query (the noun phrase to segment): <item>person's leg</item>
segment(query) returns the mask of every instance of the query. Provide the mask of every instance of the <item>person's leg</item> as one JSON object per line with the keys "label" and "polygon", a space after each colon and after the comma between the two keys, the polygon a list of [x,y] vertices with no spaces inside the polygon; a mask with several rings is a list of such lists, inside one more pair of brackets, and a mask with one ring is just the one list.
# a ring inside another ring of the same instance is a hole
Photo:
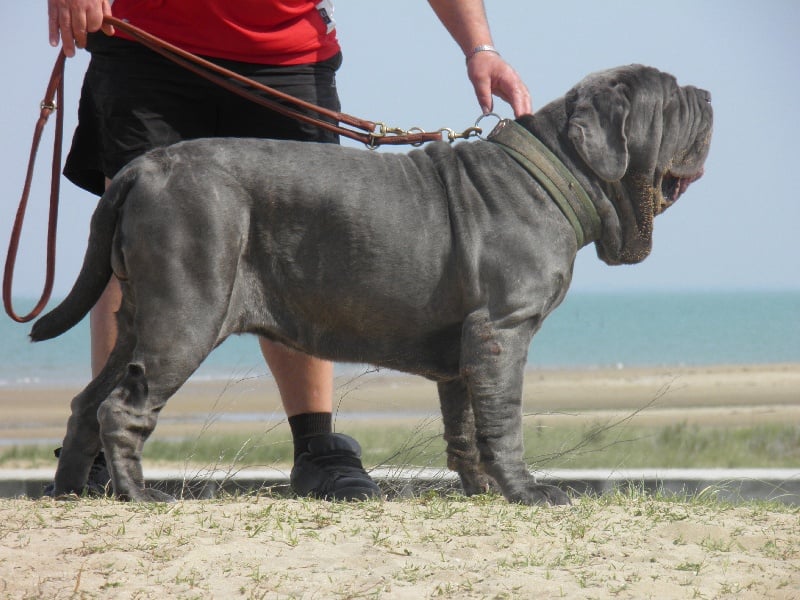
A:
{"label": "person's leg", "polygon": [[276,382],[281,400],[290,425],[293,438],[295,459],[307,449],[308,438],[315,436],[332,434],[333,378],[333,363],[295,351],[279,343],[263,338],[258,338],[262,354]]}
{"label": "person's leg", "polygon": [[[122,297],[121,288],[118,280],[113,275],[106,288],[100,298],[90,312],[90,338],[91,360],[91,372],[92,378],[96,377],[105,365],[116,342],[117,332],[116,313],[119,309]],[[107,190],[111,179],[105,178],[105,187]]]}
{"label": "person's leg", "polygon": [[91,373],[93,378],[97,376],[105,365],[116,342],[117,331],[116,314],[121,302],[121,289],[118,280],[112,277],[102,295],[90,312]]}
{"label": "person's leg", "polygon": [[[316,434],[331,433],[331,417],[333,402],[333,364],[290,349],[283,345],[260,337],[261,351],[276,381],[285,411],[290,420],[295,441]],[[272,114],[261,106],[221,89],[215,93],[220,106],[216,135],[228,137],[251,137],[334,143],[339,143],[337,135],[284,116]],[[337,57],[320,65],[301,65],[290,67],[247,65],[230,61],[216,60],[221,65],[283,92],[334,110],[339,110],[339,101],[335,85],[335,73],[341,60]],[[309,418],[295,418],[303,415],[317,415]],[[303,444],[296,443],[298,453]]]}
{"label": "person's leg", "polygon": [[275,378],[287,417],[294,417],[300,413],[332,413],[333,385],[333,363],[295,351],[283,345],[263,338],[258,338],[262,353]]}
{"label": "person's leg", "polygon": [[[291,484],[296,493],[315,497],[342,500],[380,496],[380,490],[363,468],[360,458],[361,450],[357,442],[348,436],[333,432],[332,423],[333,397],[333,364],[290,349],[283,345],[260,337],[261,351],[276,381],[293,437],[295,462],[291,474]],[[339,143],[337,135],[314,126],[278,115],[272,115],[261,106],[223,91],[220,100],[221,107],[218,136],[258,137],[329,143]],[[335,110],[340,108],[335,82],[335,74],[341,60],[338,56],[317,65],[300,65],[296,67],[277,67],[232,64],[222,60],[223,66],[240,70],[249,77],[306,101]]]}
{"label": "person's leg", "polygon": [[[117,337],[117,330],[116,313],[119,309],[122,296],[120,283],[113,275],[102,295],[91,310],[89,315],[90,331],[91,372],[92,378],[96,378],[105,365],[116,343]],[[87,483],[88,490],[93,494],[104,495],[110,493],[110,475],[107,468],[104,452],[101,450],[92,465]],[[104,187],[108,187],[110,180],[106,178]]]}

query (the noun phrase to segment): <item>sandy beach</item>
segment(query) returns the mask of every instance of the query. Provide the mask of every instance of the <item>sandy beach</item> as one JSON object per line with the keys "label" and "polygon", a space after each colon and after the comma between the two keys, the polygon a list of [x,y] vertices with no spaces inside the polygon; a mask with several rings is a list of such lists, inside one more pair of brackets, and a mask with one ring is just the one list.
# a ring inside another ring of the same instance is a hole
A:
{"label": "sandy beach", "polygon": [[[634,419],[640,423],[665,423],[674,422],[727,424],[800,422],[800,364],[713,367],[583,370],[531,370],[526,375],[522,410],[545,423],[581,419],[589,421],[639,412]],[[197,434],[202,426],[213,433],[261,431],[267,423],[281,423],[285,420],[274,382],[267,376],[235,380],[187,384],[171,399],[162,413],[153,439]],[[336,412],[341,420],[356,417],[383,420],[405,418],[417,419],[439,414],[435,384],[422,378],[395,374],[367,372],[356,375],[336,377]],[[62,439],[71,398],[79,391],[78,387],[51,388],[31,386],[22,388],[0,388],[0,440],[55,441]],[[213,419],[224,414],[228,419]]]}
{"label": "sandy beach", "polygon": [[7,598],[144,598],[390,599],[451,598],[456,599],[593,598],[659,599],[726,598],[785,600],[800,598],[800,522],[796,509],[753,506],[735,507],[622,496],[603,499],[581,499],[570,507],[553,508],[510,505],[501,499],[423,498],[403,501],[342,504],[262,497],[183,502],[170,505],[134,505],[104,500],[73,502],[0,500],[0,596]]}

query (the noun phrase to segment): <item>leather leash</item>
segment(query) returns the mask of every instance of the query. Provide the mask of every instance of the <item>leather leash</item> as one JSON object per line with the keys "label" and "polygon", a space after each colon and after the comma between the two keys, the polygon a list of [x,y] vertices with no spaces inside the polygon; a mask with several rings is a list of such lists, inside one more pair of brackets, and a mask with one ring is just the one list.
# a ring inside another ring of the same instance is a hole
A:
{"label": "leather leash", "polygon": [[[357,118],[347,114],[327,109],[299,99],[262,84],[181,49],[126,22],[114,17],[105,17],[103,22],[121,30],[146,47],[185,68],[234,93],[279,113],[361,142],[370,147],[386,144],[406,144],[417,145],[431,141],[441,141],[443,130],[432,132],[416,131],[412,133],[395,128],[389,128],[385,124]],[[325,120],[311,116],[306,112],[291,108],[252,92],[248,88],[259,91],[293,105],[300,109],[314,113],[329,119]],[[339,126],[335,123],[344,123],[360,131]]]}
{"label": "leather leash", "polygon": [[[27,322],[38,316],[49,301],[54,281],[56,238],[63,130],[63,111],[56,108],[63,107],[65,54],[60,52],[53,69],[35,129],[25,182],[10,240],[5,266],[3,285],[3,302],[6,313],[15,321],[21,323]],[[396,145],[407,144],[417,146],[430,141],[443,141],[445,133],[449,142],[481,134],[481,129],[476,125],[459,134],[447,127],[430,133],[417,128],[404,130],[387,126],[383,123],[361,119],[309,103],[252,80],[181,49],[126,22],[113,17],[104,17],[104,22],[125,32],[140,43],[179,65],[234,93],[283,115],[308,123],[363,143],[371,148],[386,144]],[[51,179],[50,209],[48,227],[45,282],[41,297],[29,314],[21,316],[14,311],[11,300],[13,276],[22,227],[29,197],[36,155],[44,126],[53,111],[57,111]],[[297,107],[292,108],[251,91],[253,89]],[[312,116],[309,112],[324,117],[328,120]],[[350,127],[343,127],[338,124],[343,123]]]}
{"label": "leather leash", "polygon": [[[64,87],[63,76],[66,55],[60,52],[52,71],[45,95],[40,107],[40,116],[36,124],[32,144],[25,181],[12,232],[5,264],[3,286],[3,303],[7,314],[15,321],[21,323],[27,322],[38,316],[49,300],[54,282],[56,238],[63,129],[63,110],[59,110],[64,104]],[[23,316],[17,315],[12,306],[11,295],[14,270],[20,237],[31,187],[36,155],[43,131],[50,114],[56,110],[56,129],[54,139],[46,257],[46,271],[45,282],[42,294],[38,302],[31,312]]]}

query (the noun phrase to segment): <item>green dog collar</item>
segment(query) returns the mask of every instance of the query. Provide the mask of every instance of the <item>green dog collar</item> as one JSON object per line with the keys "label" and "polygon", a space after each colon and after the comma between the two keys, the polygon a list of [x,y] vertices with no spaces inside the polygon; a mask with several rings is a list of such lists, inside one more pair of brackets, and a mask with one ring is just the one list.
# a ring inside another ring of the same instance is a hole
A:
{"label": "green dog collar", "polygon": [[601,231],[601,221],[596,209],[583,187],[561,161],[537,138],[529,131],[514,121],[506,119],[501,121],[488,136],[489,141],[496,143],[512,157],[544,187],[575,230],[579,249],[598,238]]}

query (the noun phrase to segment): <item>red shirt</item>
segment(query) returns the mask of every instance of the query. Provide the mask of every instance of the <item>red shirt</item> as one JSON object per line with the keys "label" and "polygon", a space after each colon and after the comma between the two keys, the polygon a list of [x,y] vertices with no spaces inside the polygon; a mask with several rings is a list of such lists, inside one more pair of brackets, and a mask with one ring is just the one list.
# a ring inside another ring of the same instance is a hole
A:
{"label": "red shirt", "polygon": [[[114,0],[112,7],[113,15],[190,52],[202,55],[245,62],[273,65],[286,65],[318,62],[332,57],[340,51],[332,18],[332,1],[279,0]],[[119,37],[129,37],[118,30]]]}

